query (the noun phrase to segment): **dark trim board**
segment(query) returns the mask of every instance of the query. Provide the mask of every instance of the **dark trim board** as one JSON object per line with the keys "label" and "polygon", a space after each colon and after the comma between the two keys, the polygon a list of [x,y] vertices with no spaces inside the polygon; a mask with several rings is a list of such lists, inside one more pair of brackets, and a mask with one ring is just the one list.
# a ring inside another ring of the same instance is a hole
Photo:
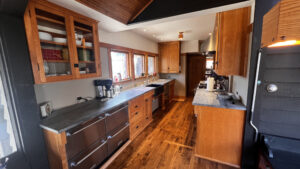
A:
{"label": "dark trim board", "polygon": [[129,22],[129,24],[142,22],[159,19],[188,13],[203,10],[232,4],[246,1],[248,0],[154,0],[141,14],[136,17],[133,21]]}
{"label": "dark trim board", "polygon": [[252,46],[251,51],[250,68],[249,83],[248,87],[247,110],[245,125],[244,138],[243,143],[243,147],[242,164],[241,168],[244,169],[252,169],[256,167],[258,157],[257,146],[254,142],[254,139],[255,133],[249,122],[250,122],[251,110],[253,95],[255,78],[257,63],[258,54],[261,44],[261,37],[262,31],[263,17],[273,6],[277,4],[280,0],[256,0],[255,8],[255,12],[253,28]]}

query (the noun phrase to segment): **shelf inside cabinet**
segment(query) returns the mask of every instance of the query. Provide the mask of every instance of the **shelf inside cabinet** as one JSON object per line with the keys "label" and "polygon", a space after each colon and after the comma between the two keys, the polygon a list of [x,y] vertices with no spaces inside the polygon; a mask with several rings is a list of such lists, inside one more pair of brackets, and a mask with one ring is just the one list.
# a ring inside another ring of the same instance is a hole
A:
{"label": "shelf inside cabinet", "polygon": [[38,15],[36,15],[36,18],[42,20],[54,23],[62,25],[65,25],[65,23],[54,19],[49,18],[44,16]]}
{"label": "shelf inside cabinet", "polygon": [[44,40],[40,40],[41,43],[45,43],[50,44],[63,46],[67,46],[67,44],[66,43],[62,43],[51,41]]}
{"label": "shelf inside cabinet", "polygon": [[67,60],[43,60],[50,63],[68,63],[71,61]]}
{"label": "shelf inside cabinet", "polygon": [[93,49],[93,47],[81,46],[77,46],[77,48],[89,49]]}
{"label": "shelf inside cabinet", "polygon": [[77,26],[75,26],[75,29],[77,29],[81,31],[91,33],[92,31],[88,29]]}
{"label": "shelf inside cabinet", "polygon": [[79,63],[95,63],[95,61],[79,61]]}

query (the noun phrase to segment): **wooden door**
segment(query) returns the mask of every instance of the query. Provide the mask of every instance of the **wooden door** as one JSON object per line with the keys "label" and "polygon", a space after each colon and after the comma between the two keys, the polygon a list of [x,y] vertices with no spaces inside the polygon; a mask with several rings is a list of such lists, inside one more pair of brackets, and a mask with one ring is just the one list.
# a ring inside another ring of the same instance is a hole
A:
{"label": "wooden door", "polygon": [[198,85],[201,80],[205,80],[206,62],[206,58],[205,56],[197,55],[187,55],[187,96],[194,96],[194,90]]}
{"label": "wooden door", "polygon": [[160,57],[159,55],[160,61],[160,73],[168,73],[169,63],[168,45],[164,43],[159,45],[159,49]]}
{"label": "wooden door", "polygon": [[168,45],[169,62],[169,73],[179,73],[180,69],[180,42],[170,42]]}

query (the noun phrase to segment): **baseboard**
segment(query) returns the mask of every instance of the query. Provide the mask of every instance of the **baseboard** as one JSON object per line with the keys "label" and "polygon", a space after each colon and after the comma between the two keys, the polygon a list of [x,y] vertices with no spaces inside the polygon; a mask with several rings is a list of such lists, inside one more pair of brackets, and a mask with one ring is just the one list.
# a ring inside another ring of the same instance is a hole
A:
{"label": "baseboard", "polygon": [[185,96],[173,96],[175,97],[171,100],[176,101],[183,102],[187,99],[186,98]]}

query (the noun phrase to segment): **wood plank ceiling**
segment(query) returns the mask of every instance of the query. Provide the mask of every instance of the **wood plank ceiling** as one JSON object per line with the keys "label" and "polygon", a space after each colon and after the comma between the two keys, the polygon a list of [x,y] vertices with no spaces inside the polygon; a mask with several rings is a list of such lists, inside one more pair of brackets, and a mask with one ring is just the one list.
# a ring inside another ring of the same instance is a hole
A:
{"label": "wood plank ceiling", "polygon": [[127,24],[135,19],[147,6],[151,4],[153,0],[76,0],[76,1],[101,13],[117,20],[125,24]]}

